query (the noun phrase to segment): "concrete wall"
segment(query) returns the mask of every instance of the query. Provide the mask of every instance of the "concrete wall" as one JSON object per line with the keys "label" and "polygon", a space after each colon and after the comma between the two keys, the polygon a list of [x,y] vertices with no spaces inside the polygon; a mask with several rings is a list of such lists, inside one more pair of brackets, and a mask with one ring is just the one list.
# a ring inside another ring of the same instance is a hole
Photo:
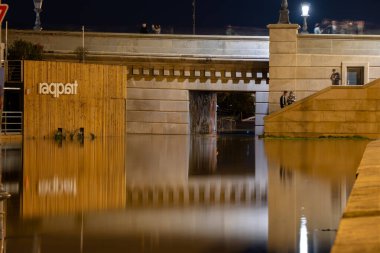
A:
{"label": "concrete wall", "polygon": [[127,115],[126,119],[127,133],[173,134],[190,134],[189,91],[227,91],[250,92],[256,91],[256,132],[262,135],[264,122],[263,118],[267,113],[267,104],[266,100],[268,96],[268,85],[266,79],[256,85],[255,80],[242,78],[239,81],[234,78],[230,80],[226,80],[221,77],[216,79],[203,77],[167,76],[145,76],[141,74],[129,75],[127,87]]}
{"label": "concrete wall", "polygon": [[307,34],[298,34],[298,25],[269,25],[270,33],[270,79],[269,112],[274,112],[280,109],[279,100],[283,90],[294,90],[298,100],[306,97],[331,85],[330,77],[332,69],[336,69],[342,76],[342,85],[347,85],[346,70],[346,66],[363,66],[365,70],[364,82],[367,83],[380,77],[380,36],[366,35],[355,35],[333,34],[329,35]]}
{"label": "concrete wall", "polygon": [[[90,54],[94,54],[114,56],[156,57],[202,57],[250,60],[255,59],[263,59],[267,60],[269,55],[268,40],[268,36],[216,36],[194,35],[143,34],[103,33],[85,32],[84,37],[85,47]],[[82,46],[82,32],[72,32],[42,31],[38,32],[26,30],[9,30],[8,35],[8,40],[10,44],[15,40],[21,39],[40,44],[44,46],[44,50],[48,53],[60,53],[65,54],[69,53],[73,54],[76,48]]]}
{"label": "concrete wall", "polygon": [[277,112],[271,114],[265,118],[265,135],[274,136],[309,137],[332,136],[363,136],[373,138],[380,138],[380,127],[378,123],[380,119],[380,78],[364,86],[330,86],[321,91],[291,105]]}

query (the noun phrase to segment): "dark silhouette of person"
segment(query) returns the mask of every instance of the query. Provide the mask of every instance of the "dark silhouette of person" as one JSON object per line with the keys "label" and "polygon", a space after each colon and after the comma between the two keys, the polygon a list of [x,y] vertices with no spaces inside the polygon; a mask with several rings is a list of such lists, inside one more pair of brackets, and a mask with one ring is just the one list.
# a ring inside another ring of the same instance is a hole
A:
{"label": "dark silhouette of person", "polygon": [[340,75],[337,71],[336,73],[336,69],[334,69],[333,68],[332,73],[330,77],[331,82],[332,80],[332,85],[339,85],[340,79]]}
{"label": "dark silhouette of person", "polygon": [[290,90],[289,95],[287,98],[287,105],[290,105],[296,101],[296,97],[293,91],[291,91]]}
{"label": "dark silhouette of person", "polygon": [[286,94],[287,96],[288,91],[284,91],[281,97],[280,98],[280,107],[283,108],[287,105],[287,99]]}
{"label": "dark silhouette of person", "polygon": [[148,32],[148,28],[146,23],[142,23],[140,30],[140,33],[147,34]]}

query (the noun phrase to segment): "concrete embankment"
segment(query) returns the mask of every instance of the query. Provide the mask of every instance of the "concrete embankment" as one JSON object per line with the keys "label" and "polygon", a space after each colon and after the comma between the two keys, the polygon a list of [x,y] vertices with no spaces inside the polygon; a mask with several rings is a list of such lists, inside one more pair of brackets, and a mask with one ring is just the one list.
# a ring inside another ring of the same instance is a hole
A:
{"label": "concrete embankment", "polygon": [[368,144],[365,151],[357,172],[357,179],[354,185],[346,208],[340,223],[336,239],[331,253],[344,253],[357,252],[364,253],[371,252],[376,253],[380,252],[380,140]]}

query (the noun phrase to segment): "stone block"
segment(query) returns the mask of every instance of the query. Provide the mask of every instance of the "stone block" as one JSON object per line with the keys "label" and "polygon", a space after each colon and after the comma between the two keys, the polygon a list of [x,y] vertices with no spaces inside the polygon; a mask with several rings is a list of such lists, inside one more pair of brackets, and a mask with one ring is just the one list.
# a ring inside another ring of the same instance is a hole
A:
{"label": "stone block", "polygon": [[174,70],[174,76],[178,76],[176,77],[181,76],[182,72],[181,70]]}
{"label": "stone block", "polygon": [[289,110],[291,111],[286,111],[283,115],[283,120],[290,121],[310,122],[317,122],[321,121],[322,117],[322,113],[321,112],[311,111],[303,111]]}
{"label": "stone block", "polygon": [[265,125],[265,133],[271,135],[269,134],[276,133],[287,133],[289,132],[289,128],[287,123],[285,122],[267,122],[264,117]]}
{"label": "stone block", "polygon": [[271,56],[270,63],[270,67],[275,66],[281,67],[282,66],[286,67],[289,66],[298,66],[297,57],[295,54],[274,54],[272,55]]}
{"label": "stone block", "polygon": [[252,78],[253,76],[252,72],[246,72],[245,74],[246,78]]}
{"label": "stone block", "polygon": [[327,122],[345,122],[346,120],[346,112],[344,111],[321,111],[322,116],[321,120]]}
{"label": "stone block", "polygon": [[143,71],[143,75],[147,75],[145,76],[150,75],[150,69],[148,69],[144,68]]}
{"label": "stone block", "polygon": [[284,79],[296,79],[297,75],[297,68],[293,67],[271,67],[270,70],[271,79],[275,79],[279,78]]}
{"label": "stone block", "polygon": [[288,130],[287,132],[301,133],[306,133],[313,132],[314,127],[315,129],[315,124],[312,122],[287,122]]}
{"label": "stone block", "polygon": [[288,29],[270,29],[270,42],[275,42],[292,41],[296,41],[297,39],[298,30],[295,26],[294,28]]}
{"label": "stone block", "polygon": [[191,71],[189,70],[185,70],[184,73],[185,78],[186,77],[190,77],[191,75]]}
{"label": "stone block", "polygon": [[185,135],[189,134],[189,128],[188,124],[178,124],[160,123],[128,122],[127,125],[127,133],[144,134],[185,134]]}
{"label": "stone block", "polygon": [[224,75],[225,75],[226,78],[231,78],[232,76],[231,71],[225,71]]}
{"label": "stone block", "polygon": [[189,110],[189,102],[187,101],[175,101],[153,100],[138,100],[128,99],[127,102],[127,111],[152,111],[173,112],[188,112]]}
{"label": "stone block", "polygon": [[269,104],[267,103],[256,103],[255,112],[255,113],[260,114],[266,114],[264,115],[268,114],[269,110]]}
{"label": "stone block", "polygon": [[215,77],[217,78],[221,78],[222,76],[222,75],[221,71],[215,71]]}
{"label": "stone block", "polygon": [[318,133],[318,137],[320,135],[332,135],[336,133],[335,126],[335,122],[326,122],[320,121],[322,122],[313,122],[313,129],[309,132],[311,133],[316,132],[314,133]]}
{"label": "stone block", "polygon": [[196,77],[200,77],[201,75],[201,71],[199,70],[195,70],[194,73],[195,78]]}
{"label": "stone block", "polygon": [[188,101],[189,99],[187,90],[183,90],[161,89],[152,89],[132,88],[128,88],[127,95],[127,99],[135,99],[150,100],[148,99],[157,100],[163,100],[182,101]]}
{"label": "stone block", "polygon": [[263,135],[264,133],[264,128],[265,130],[264,126],[255,126],[255,135]]}
{"label": "stone block", "polygon": [[294,90],[301,90],[310,92],[314,93],[332,85],[330,80],[326,78],[327,79],[297,79],[295,85]]}
{"label": "stone block", "polygon": [[170,112],[150,111],[127,111],[127,122],[131,121],[132,122],[140,122],[161,123],[168,123],[185,124],[189,123],[189,113],[187,112]]}
{"label": "stone block", "polygon": [[160,74],[160,70],[158,69],[154,69],[153,72],[154,77],[155,76],[159,76]]}
{"label": "stone block", "polygon": [[271,42],[270,45],[270,51],[271,57],[275,54],[289,54],[289,55],[298,53],[297,52],[297,43],[295,42]]}
{"label": "stone block", "polygon": [[258,126],[264,126],[264,117],[267,115],[261,114],[256,114],[255,117],[255,125]]}
{"label": "stone block", "polygon": [[[281,109],[279,103],[280,102],[271,103],[270,101],[269,106],[269,114],[270,114],[277,111]],[[279,99],[278,100],[279,102]]]}
{"label": "stone block", "polygon": [[306,79],[327,79],[329,80],[332,70],[332,68],[330,67],[322,67],[318,66],[316,67],[299,67],[295,69],[297,70],[296,72],[297,78]]}
{"label": "stone block", "polygon": [[270,80],[270,86],[269,84],[270,92],[280,92],[278,98],[279,98],[284,90],[297,90],[295,89],[296,85],[296,80],[294,79],[276,79],[274,78]]}
{"label": "stone block", "polygon": [[134,75],[140,75],[140,71],[142,71],[138,68],[133,68],[132,73]]}
{"label": "stone block", "polygon": [[205,77],[211,77],[211,71],[207,70],[205,72]]}
{"label": "stone block", "polygon": [[167,69],[164,69],[164,76],[170,76],[171,74],[171,70]]}
{"label": "stone block", "polygon": [[239,71],[235,72],[236,79],[237,78],[242,78],[242,72],[237,72]]}
{"label": "stone block", "polygon": [[331,50],[332,42],[335,40],[323,38],[320,39],[316,38],[300,38],[298,41],[298,49],[320,49],[325,50],[325,53],[328,54],[332,51],[329,50]]}
{"label": "stone block", "polygon": [[[313,56],[309,55],[301,54],[302,55],[298,54],[296,56],[297,66],[313,66],[312,64],[312,60],[311,60]],[[319,66],[318,64],[317,66]]]}
{"label": "stone block", "polygon": [[256,104],[257,103],[268,103],[269,99],[269,92],[256,92],[255,97]]}

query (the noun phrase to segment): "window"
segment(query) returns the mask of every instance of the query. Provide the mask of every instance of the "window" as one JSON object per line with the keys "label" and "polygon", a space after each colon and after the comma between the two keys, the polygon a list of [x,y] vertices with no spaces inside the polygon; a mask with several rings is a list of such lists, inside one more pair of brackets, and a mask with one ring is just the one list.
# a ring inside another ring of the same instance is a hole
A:
{"label": "window", "polygon": [[364,83],[364,67],[347,67],[347,85],[363,85]]}
{"label": "window", "polygon": [[369,63],[357,62],[342,62],[342,85],[363,85],[369,82]]}

